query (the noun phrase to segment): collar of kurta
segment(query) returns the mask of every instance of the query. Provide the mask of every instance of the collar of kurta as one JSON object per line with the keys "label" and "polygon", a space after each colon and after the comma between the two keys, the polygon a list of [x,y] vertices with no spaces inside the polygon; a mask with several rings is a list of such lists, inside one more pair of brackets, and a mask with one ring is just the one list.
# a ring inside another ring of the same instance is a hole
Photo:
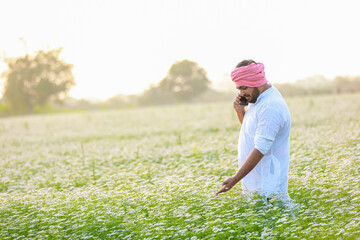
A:
{"label": "collar of kurta", "polygon": [[273,87],[271,84],[272,83],[268,83],[270,86],[271,87],[265,90],[265,91],[261,93],[257,99],[257,101],[253,104],[256,104],[260,102],[261,100],[265,98],[269,95],[270,95],[274,88]]}

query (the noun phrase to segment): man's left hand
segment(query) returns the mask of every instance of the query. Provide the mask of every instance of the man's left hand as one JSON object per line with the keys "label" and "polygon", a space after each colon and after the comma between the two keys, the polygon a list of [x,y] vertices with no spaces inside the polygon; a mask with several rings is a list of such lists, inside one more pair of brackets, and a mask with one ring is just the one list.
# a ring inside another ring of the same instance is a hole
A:
{"label": "man's left hand", "polygon": [[231,177],[229,178],[222,183],[223,186],[225,186],[216,193],[214,194],[217,195],[221,193],[224,193],[228,191],[238,182],[234,177]]}

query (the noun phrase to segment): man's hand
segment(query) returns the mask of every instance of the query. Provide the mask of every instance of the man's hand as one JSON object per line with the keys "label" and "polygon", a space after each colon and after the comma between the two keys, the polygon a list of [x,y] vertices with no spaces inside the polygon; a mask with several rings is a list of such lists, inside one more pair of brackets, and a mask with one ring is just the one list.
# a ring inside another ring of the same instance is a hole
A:
{"label": "man's hand", "polygon": [[254,148],[246,159],[245,161],[234,176],[229,178],[221,184],[224,186],[224,187],[218,191],[215,195],[226,192],[229,190],[249,173],[258,163],[262,158],[264,156],[258,149]]}
{"label": "man's hand", "polygon": [[223,186],[225,186],[216,193],[214,194],[217,195],[221,193],[224,193],[231,189],[234,185],[236,185],[238,181],[234,178],[236,177],[231,177],[229,178],[222,183]]}
{"label": "man's hand", "polygon": [[242,95],[238,94],[233,103],[233,106],[236,112],[240,123],[242,124],[245,112],[245,105],[240,105],[240,100],[241,96]]}
{"label": "man's hand", "polygon": [[241,96],[242,95],[238,94],[235,99],[233,103],[233,106],[236,112],[239,113],[244,113],[245,109],[245,105],[240,105],[240,100]]}

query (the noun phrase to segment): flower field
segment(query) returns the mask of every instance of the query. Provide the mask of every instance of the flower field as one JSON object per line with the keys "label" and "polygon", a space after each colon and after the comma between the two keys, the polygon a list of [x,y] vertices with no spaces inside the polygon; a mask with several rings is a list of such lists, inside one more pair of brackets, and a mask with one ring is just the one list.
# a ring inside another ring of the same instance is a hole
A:
{"label": "flower field", "polygon": [[0,239],[235,239],[358,239],[360,234],[360,94],[347,95],[313,96],[286,99],[292,115],[291,152],[289,179],[289,194],[293,200],[295,208],[287,208],[276,202],[269,205],[256,198],[249,200],[242,196],[240,183],[227,193],[214,197],[214,193],[220,189],[222,181],[237,171],[237,141],[240,127],[231,103],[171,106],[49,115],[24,116],[0,119]]}

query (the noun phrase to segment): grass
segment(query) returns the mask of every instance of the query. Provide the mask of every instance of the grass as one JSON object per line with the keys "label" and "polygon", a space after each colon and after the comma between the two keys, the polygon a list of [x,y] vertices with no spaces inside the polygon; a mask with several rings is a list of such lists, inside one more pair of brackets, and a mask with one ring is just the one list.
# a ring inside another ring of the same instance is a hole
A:
{"label": "grass", "polygon": [[360,177],[360,94],[289,98],[287,100],[292,116],[291,149],[289,180],[289,193],[297,207],[297,217],[293,216],[294,212],[278,203],[268,205],[256,198],[249,201],[242,196],[240,184],[229,192],[216,197],[212,196],[225,178],[234,174],[237,168],[237,141],[240,127],[230,103],[195,105],[185,105],[111,111],[17,117],[0,119],[0,239],[312,239],[356,239],[360,234]]}

